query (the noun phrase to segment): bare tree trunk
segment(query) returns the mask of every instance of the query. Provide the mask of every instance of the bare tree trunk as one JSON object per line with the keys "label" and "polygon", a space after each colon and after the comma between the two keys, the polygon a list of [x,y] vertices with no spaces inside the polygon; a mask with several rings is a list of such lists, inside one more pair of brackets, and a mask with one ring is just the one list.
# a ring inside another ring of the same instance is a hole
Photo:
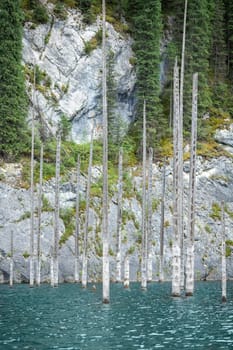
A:
{"label": "bare tree trunk", "polygon": [[174,185],[173,183],[174,191],[173,219],[174,240],[173,241],[173,259],[172,268],[173,266],[172,275],[172,296],[180,296],[180,291],[181,285],[180,281],[181,273],[181,252],[180,245],[181,241],[180,226],[180,203],[179,172],[179,163],[180,159],[179,154],[178,140],[179,134],[178,132],[179,126],[179,69],[177,65],[177,60],[176,60],[174,68],[173,96],[173,134],[174,156],[174,161],[173,159],[174,166],[173,171],[173,175]]}
{"label": "bare tree trunk", "polygon": [[87,262],[88,264],[87,253],[88,233],[89,219],[90,199],[91,178],[92,169],[93,149],[93,135],[94,129],[93,127],[91,134],[90,151],[89,158],[88,177],[87,181],[86,200],[86,204],[85,221],[84,236],[83,245],[83,249],[82,270],[82,287],[85,288],[87,287],[87,283],[88,279],[87,274]]}
{"label": "bare tree trunk", "polygon": [[187,7],[187,0],[185,0],[184,16],[183,25],[182,51],[181,60],[180,85],[180,89],[179,110],[179,127],[178,131],[179,135],[178,135],[179,161],[179,188],[180,192],[179,205],[179,212],[178,216],[180,221],[179,226],[180,224],[181,235],[180,240],[181,238],[181,289],[184,289],[184,251],[184,236],[183,213],[183,100],[184,80],[184,76],[185,54],[186,32]]}
{"label": "bare tree trunk", "polygon": [[147,203],[148,207],[147,228],[147,281],[150,282],[152,281],[153,268],[152,265],[153,262],[152,257],[152,187],[153,167],[153,150],[151,147],[149,150],[149,159],[148,180],[148,190]]}
{"label": "bare tree trunk", "polygon": [[33,94],[32,99],[33,103],[32,110],[32,122],[31,149],[31,173],[30,177],[31,185],[30,183],[31,201],[31,210],[30,231],[30,257],[29,261],[30,267],[30,274],[29,281],[30,287],[34,287],[34,143],[35,135],[34,118],[35,120],[34,113],[34,100],[35,80],[35,69],[34,67]]}
{"label": "bare tree trunk", "polygon": [[55,201],[54,222],[54,237],[53,258],[53,265],[52,263],[53,269],[53,286],[56,287],[58,286],[58,275],[59,271],[58,266],[58,253],[59,233],[59,210],[60,212],[59,203],[59,197],[60,177],[60,158],[61,140],[60,131],[57,137],[56,163],[56,176],[55,197]]}
{"label": "bare tree trunk", "polygon": [[143,167],[142,188],[142,246],[141,267],[141,285],[142,289],[146,289],[147,287],[147,237],[146,216],[147,209],[146,194],[146,143],[146,103],[144,100],[143,111]]}
{"label": "bare tree trunk", "polygon": [[103,117],[103,235],[103,272],[102,276],[103,282],[103,303],[110,303],[110,283],[109,260],[109,243],[108,220],[108,130],[107,107],[107,97],[106,74],[106,15],[105,0],[102,0],[102,56],[103,54],[102,63],[102,79]]}
{"label": "bare tree trunk", "polygon": [[124,288],[129,288],[130,281],[129,277],[130,279],[130,270],[129,257],[128,253],[126,253],[124,261]]}
{"label": "bare tree trunk", "polygon": [[9,280],[10,287],[13,287],[13,283],[14,269],[14,258],[13,253],[14,255],[14,251],[13,247],[14,249],[13,235],[13,231],[11,231],[11,242],[10,257],[10,282]]}
{"label": "bare tree trunk", "polygon": [[122,237],[121,233],[122,217],[122,195],[123,185],[122,180],[123,176],[122,172],[123,164],[123,152],[122,148],[120,148],[119,153],[118,175],[118,198],[117,219],[117,239],[116,260],[116,282],[120,282],[122,281],[121,270],[122,261],[121,248],[121,241]]}
{"label": "bare tree trunk", "polygon": [[222,257],[222,302],[226,302],[227,300],[227,280],[226,263],[226,246],[225,239],[226,241],[225,228],[225,204],[226,203],[222,202],[222,255],[221,253]]}
{"label": "bare tree trunk", "polygon": [[36,282],[39,287],[41,280],[41,215],[42,199],[42,195],[43,175],[43,144],[41,144],[40,159],[40,175],[39,184],[38,203],[38,220],[37,239],[37,271]]}
{"label": "bare tree trunk", "polygon": [[79,228],[80,230],[79,221],[79,214],[80,194],[80,157],[78,154],[77,163],[77,175],[76,194],[76,218],[75,237],[75,263],[74,280],[77,284],[79,281]]}
{"label": "bare tree trunk", "polygon": [[159,281],[162,282],[164,281],[164,223],[165,205],[165,184],[166,186],[165,176],[166,168],[165,159],[163,164],[162,181],[162,189],[161,208],[161,214],[160,233],[160,264]]}
{"label": "bare tree trunk", "polygon": [[196,155],[197,133],[197,108],[198,86],[198,75],[196,72],[193,76],[192,111],[192,126],[191,149],[190,169],[189,184],[189,192],[188,215],[188,239],[187,248],[186,271],[186,296],[192,296],[194,291],[194,246],[195,224],[195,209],[196,187]]}

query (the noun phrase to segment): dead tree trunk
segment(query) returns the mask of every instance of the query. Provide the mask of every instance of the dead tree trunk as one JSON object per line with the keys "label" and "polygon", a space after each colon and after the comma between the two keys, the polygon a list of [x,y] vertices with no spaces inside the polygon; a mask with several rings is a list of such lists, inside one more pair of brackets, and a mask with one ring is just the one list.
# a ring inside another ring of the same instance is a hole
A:
{"label": "dead tree trunk", "polygon": [[149,157],[148,178],[148,189],[147,204],[148,208],[147,225],[147,281],[150,282],[152,281],[153,268],[152,265],[153,261],[152,256],[152,188],[153,168],[153,150],[151,147],[149,150]]}
{"label": "dead tree trunk", "polygon": [[146,290],[147,286],[147,237],[146,216],[147,211],[146,190],[146,139],[146,103],[144,100],[143,111],[143,161],[142,168],[143,166],[142,172],[143,170],[142,183],[142,246],[141,267],[141,288]]}
{"label": "dead tree trunk", "polygon": [[53,258],[53,265],[52,263],[53,271],[53,276],[51,279],[53,283],[53,286],[56,287],[58,286],[58,275],[59,271],[58,264],[58,254],[59,234],[59,210],[60,212],[59,203],[59,199],[60,195],[59,191],[60,183],[60,157],[61,141],[61,137],[59,132],[57,139],[56,161],[56,175],[55,196],[55,200],[54,221],[54,237]]}
{"label": "dead tree trunk", "polygon": [[179,189],[180,193],[179,204],[179,210],[178,208],[179,213],[178,218],[180,215],[180,222],[181,238],[180,236],[181,242],[181,289],[184,289],[184,275],[185,277],[184,260],[185,262],[184,253],[185,249],[184,244],[184,236],[183,213],[183,101],[184,79],[185,53],[186,35],[186,30],[187,8],[187,0],[185,0],[184,16],[183,25],[182,51],[181,58],[180,84],[180,88],[179,111],[179,128],[178,132],[179,134],[178,138],[179,158],[180,158],[179,163]]}
{"label": "dead tree trunk", "polygon": [[91,133],[90,152],[89,156],[88,177],[87,181],[86,198],[86,202],[85,223],[84,234],[83,245],[83,249],[82,270],[82,287],[85,288],[87,287],[88,276],[87,275],[87,265],[88,261],[87,254],[88,234],[89,222],[90,200],[91,179],[92,168],[93,150],[93,136],[94,128],[93,128]]}
{"label": "dead tree trunk", "polygon": [[187,247],[186,270],[186,295],[189,296],[193,295],[194,289],[194,246],[195,224],[195,208],[196,186],[196,155],[197,133],[197,107],[198,85],[198,75],[197,73],[193,75],[193,86],[192,109],[192,125],[191,148],[190,170],[189,183],[189,192],[188,215],[188,238]]}
{"label": "dead tree trunk", "polygon": [[75,237],[75,263],[74,280],[77,284],[79,281],[79,228],[80,230],[79,221],[79,214],[80,194],[80,157],[78,154],[77,163],[77,175],[76,194],[76,218]]}
{"label": "dead tree trunk", "polygon": [[40,285],[41,277],[41,217],[42,199],[42,195],[43,175],[43,144],[41,144],[40,159],[40,175],[39,182],[38,201],[38,219],[37,238],[37,267],[36,282],[38,286]]}
{"label": "dead tree trunk", "polygon": [[221,217],[222,225],[222,255],[221,253],[222,257],[222,302],[226,302],[227,300],[227,281],[226,262],[226,246],[225,239],[226,241],[225,226],[225,204],[226,203],[222,202],[222,219]]}
{"label": "dead tree trunk", "polygon": [[121,243],[122,237],[121,233],[122,217],[122,197],[123,185],[122,181],[123,175],[123,152],[122,148],[120,148],[119,153],[118,175],[118,197],[117,218],[117,239],[116,260],[116,282],[120,282],[122,281],[121,270],[122,260]]}
{"label": "dead tree trunk", "polygon": [[102,0],[102,87],[103,109],[103,231],[102,235],[103,247],[103,271],[102,275],[103,283],[103,303],[110,303],[110,283],[109,260],[109,243],[108,220],[108,130],[107,107],[107,97],[106,74],[106,15],[105,0]]}
{"label": "dead tree trunk", "polygon": [[124,288],[129,288],[130,280],[130,270],[129,257],[128,252],[126,252],[124,262]]}
{"label": "dead tree trunk", "polygon": [[180,166],[179,161],[180,161],[178,140],[179,134],[179,85],[179,69],[177,65],[177,59],[174,68],[173,94],[173,144],[174,148],[173,171],[173,176],[174,184],[173,182],[174,193],[173,216],[173,228],[174,234],[173,247],[172,280],[172,295],[179,297],[181,285],[180,281],[181,275],[181,252],[180,245],[181,241],[180,222],[180,193],[179,174]]}
{"label": "dead tree trunk", "polygon": [[14,277],[13,279],[14,273],[14,248],[13,235],[13,231],[11,231],[11,240],[10,257],[10,278],[9,283],[10,287],[13,287],[13,281]]}
{"label": "dead tree trunk", "polygon": [[166,167],[165,160],[163,164],[162,181],[162,188],[161,207],[161,214],[160,233],[160,264],[159,281],[162,282],[164,281],[164,225],[165,207],[165,187],[166,183],[165,179],[166,179],[165,175],[166,171]]}
{"label": "dead tree trunk", "polygon": [[34,150],[35,130],[34,121],[35,118],[34,113],[34,101],[35,81],[35,67],[34,70],[33,90],[32,103],[32,122],[31,149],[31,172],[30,179],[31,185],[30,183],[31,201],[31,210],[30,231],[30,258],[29,262],[30,266],[30,272],[29,283],[30,287],[34,287]]}

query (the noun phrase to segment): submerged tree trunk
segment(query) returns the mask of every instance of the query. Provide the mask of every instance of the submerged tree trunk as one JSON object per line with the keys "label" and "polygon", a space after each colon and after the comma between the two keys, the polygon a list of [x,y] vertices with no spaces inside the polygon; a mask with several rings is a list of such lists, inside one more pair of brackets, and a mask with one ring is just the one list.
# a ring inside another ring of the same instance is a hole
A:
{"label": "submerged tree trunk", "polygon": [[196,186],[196,155],[197,133],[197,108],[198,86],[198,75],[196,72],[193,76],[193,86],[192,109],[192,125],[191,148],[190,170],[189,183],[189,193],[188,216],[188,238],[187,247],[186,270],[186,295],[189,296],[193,295],[194,289],[194,246],[195,224],[195,208]]}
{"label": "submerged tree trunk", "polygon": [[30,257],[29,261],[30,267],[30,272],[29,283],[30,287],[34,287],[34,145],[35,133],[34,118],[35,120],[34,113],[34,100],[35,80],[35,68],[34,71],[33,91],[32,102],[33,103],[32,110],[32,127],[31,134],[32,132],[31,139],[31,172],[30,179],[31,185],[30,183],[31,201],[31,211],[30,230]]}
{"label": "submerged tree trunk", "polygon": [[11,231],[11,240],[10,257],[10,277],[9,284],[11,288],[13,286],[14,266],[14,255],[13,257],[14,252],[14,248],[13,235],[13,231]]}
{"label": "submerged tree trunk", "polygon": [[152,256],[152,187],[153,167],[153,150],[151,147],[149,150],[149,155],[148,184],[148,189],[147,204],[148,208],[147,227],[147,281],[150,282],[152,281],[153,268],[152,265],[153,261]]}
{"label": "submerged tree trunk", "polygon": [[184,278],[185,274],[184,261],[185,261],[184,254],[185,249],[184,244],[184,236],[183,213],[183,100],[184,78],[185,54],[186,34],[186,30],[187,8],[187,0],[185,0],[184,16],[183,25],[182,51],[181,58],[180,84],[179,112],[179,126],[178,135],[179,161],[179,188],[180,192],[179,205],[179,210],[178,208],[179,213],[178,217],[180,216],[180,222],[181,238],[180,236],[181,242],[181,289],[184,289]]}
{"label": "submerged tree trunk", "polygon": [[130,280],[130,270],[129,257],[128,253],[126,253],[124,261],[124,288],[129,288]]}
{"label": "submerged tree trunk", "polygon": [[179,159],[180,161],[179,152],[178,142],[179,132],[178,133],[179,125],[179,69],[177,65],[177,59],[174,68],[173,94],[173,143],[174,147],[173,170],[173,185],[174,193],[173,216],[173,235],[174,239],[172,248],[173,248],[172,276],[172,296],[180,296],[181,282],[180,284],[181,272],[181,252],[180,245],[181,241],[180,224],[180,204],[179,171]]}
{"label": "submerged tree trunk", "polygon": [[85,223],[84,234],[83,245],[83,249],[82,270],[82,287],[85,288],[87,287],[88,276],[87,275],[87,265],[88,261],[87,254],[88,234],[89,222],[90,199],[91,179],[92,168],[93,150],[93,136],[94,128],[93,128],[91,133],[90,152],[89,156],[88,177],[87,181],[86,198],[86,202]]}
{"label": "submerged tree trunk", "polygon": [[116,282],[120,282],[122,281],[121,272],[122,261],[121,246],[121,241],[122,237],[121,233],[122,217],[122,195],[123,185],[122,180],[123,176],[122,172],[123,164],[123,152],[122,148],[120,148],[119,153],[118,175],[118,197],[117,218],[117,239],[116,260]]}
{"label": "submerged tree trunk", "polygon": [[143,165],[142,190],[142,246],[141,267],[141,285],[142,289],[146,289],[147,287],[147,238],[146,217],[147,208],[146,195],[146,103],[144,100],[143,111],[143,162],[142,167]]}
{"label": "submerged tree trunk", "polygon": [[222,259],[222,302],[226,302],[227,300],[227,281],[226,262],[226,246],[225,239],[226,241],[225,228],[225,206],[223,201],[222,203],[222,219],[221,217],[222,223],[222,253],[221,251]]}
{"label": "submerged tree trunk", "polygon": [[59,199],[60,195],[59,191],[60,183],[60,157],[61,139],[60,134],[59,132],[57,139],[56,161],[56,175],[55,196],[55,201],[54,222],[54,237],[53,258],[52,269],[53,271],[53,279],[52,277],[53,282],[53,286],[56,287],[58,286],[58,276],[59,272],[58,265],[58,253],[59,233],[59,209],[60,211],[59,204]]}
{"label": "submerged tree trunk", "polygon": [[78,155],[77,162],[77,175],[76,194],[76,218],[75,237],[75,263],[74,280],[77,284],[79,281],[79,227],[80,229],[79,222],[79,214],[80,194],[80,155]]}
{"label": "submerged tree trunk", "polygon": [[36,282],[39,287],[41,280],[41,215],[42,199],[42,195],[43,175],[43,144],[41,144],[40,159],[40,173],[39,184],[38,203],[38,220],[37,239],[37,263]]}
{"label": "submerged tree trunk", "polygon": [[107,108],[107,97],[106,74],[106,17],[105,0],[102,0],[102,63],[102,87],[103,109],[103,231],[102,235],[103,247],[103,271],[102,275],[103,283],[103,303],[110,303],[110,282],[109,259],[109,243],[108,220],[108,131]]}
{"label": "submerged tree trunk", "polygon": [[164,281],[164,223],[165,205],[165,184],[166,186],[165,177],[166,167],[165,162],[165,160],[163,164],[162,181],[162,188],[161,207],[161,214],[160,233],[160,263],[159,280],[160,282]]}

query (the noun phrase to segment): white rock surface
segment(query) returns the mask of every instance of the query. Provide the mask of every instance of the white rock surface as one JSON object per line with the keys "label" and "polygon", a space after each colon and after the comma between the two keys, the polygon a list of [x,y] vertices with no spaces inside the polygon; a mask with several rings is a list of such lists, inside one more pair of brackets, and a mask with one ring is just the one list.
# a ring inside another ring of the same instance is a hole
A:
{"label": "white rock surface", "polygon": [[[102,61],[102,53],[101,46],[97,46],[88,56],[85,52],[85,43],[89,42],[101,28],[101,23],[99,19],[93,25],[84,26],[79,12],[72,10],[65,21],[55,19],[53,24],[38,25],[35,29],[30,29],[28,25],[24,30],[23,47],[23,58],[24,64],[31,66],[35,64],[51,78],[51,85],[45,92],[36,91],[34,101],[36,109],[40,111],[49,123],[54,132],[63,113],[72,123],[72,139],[78,143],[88,141],[90,137],[91,129],[95,124],[95,137],[101,136],[102,127],[101,97]],[[107,51],[113,53],[113,73],[116,91],[116,108],[114,114],[116,118],[120,118],[128,125],[134,118],[135,99],[134,94],[136,78],[134,68],[130,63],[130,58],[134,55],[131,48],[132,40],[128,36],[117,33],[111,24],[107,23]]]}

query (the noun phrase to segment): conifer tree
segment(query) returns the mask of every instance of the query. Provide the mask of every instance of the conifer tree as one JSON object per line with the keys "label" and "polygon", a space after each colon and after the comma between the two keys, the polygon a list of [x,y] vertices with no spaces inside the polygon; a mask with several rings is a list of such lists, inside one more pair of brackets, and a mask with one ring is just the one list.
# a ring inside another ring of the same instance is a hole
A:
{"label": "conifer tree", "polygon": [[146,1],[138,0],[136,1],[130,0],[129,4],[132,14],[133,30],[135,42],[134,49],[136,54],[137,92],[137,120],[134,132],[136,132],[139,140],[141,139],[140,134],[142,127],[142,116],[141,114],[144,97],[147,101],[147,114],[148,146],[153,147],[158,139],[163,135],[166,128],[162,114],[162,110],[160,100],[160,44],[162,24],[161,23],[161,5],[160,0],[150,0]]}
{"label": "conifer tree", "polygon": [[233,4],[232,0],[225,0],[226,13],[227,33],[227,41],[228,61],[228,75],[232,82],[233,78]]}
{"label": "conifer tree", "polygon": [[208,76],[210,71],[209,60],[211,49],[211,27],[213,11],[213,0],[197,0],[188,2],[187,17],[187,32],[185,64],[185,80],[186,84],[184,86],[184,101],[186,101],[186,106],[184,106],[185,115],[184,122],[186,129],[189,127],[191,119],[192,91],[192,77],[193,73],[198,71],[199,75],[199,111],[201,115],[206,112],[212,104],[210,86],[209,88]]}
{"label": "conifer tree", "polygon": [[0,82],[0,142],[1,146],[0,151],[0,157],[7,159],[13,159],[18,156],[25,149],[25,145],[30,143],[29,142],[26,132],[27,131],[25,120],[27,110],[27,106],[24,82],[24,77],[21,64],[22,46],[22,15],[19,0],[1,0],[0,5]]}

